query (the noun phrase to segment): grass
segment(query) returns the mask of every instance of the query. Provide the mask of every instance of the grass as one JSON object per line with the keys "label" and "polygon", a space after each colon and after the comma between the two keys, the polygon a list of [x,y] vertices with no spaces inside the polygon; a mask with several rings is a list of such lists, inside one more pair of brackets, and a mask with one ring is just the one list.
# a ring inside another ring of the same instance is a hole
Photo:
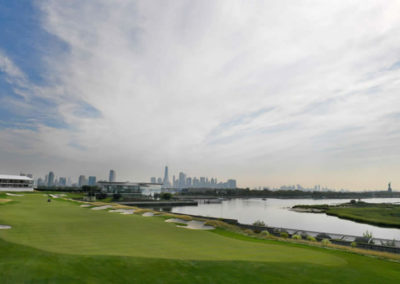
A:
{"label": "grass", "polygon": [[47,198],[39,194],[30,194],[23,197],[10,197],[18,203],[8,203],[0,207],[0,224],[12,225],[11,230],[0,230],[0,278],[2,283],[40,282],[73,283],[249,283],[262,283],[275,281],[297,283],[305,282],[309,283],[366,282],[393,283],[400,279],[400,263],[368,257],[346,252],[272,240],[257,239],[221,229],[210,231],[200,231],[177,228],[176,224],[164,222],[164,218],[129,215],[111,214],[105,210],[95,211],[81,207],[77,204],[56,199],[47,204]]}
{"label": "grass", "polygon": [[329,215],[336,216],[340,218],[346,219],[362,223],[365,223],[374,225],[384,227],[400,228],[400,206],[392,204],[384,203],[378,204],[362,202],[357,202],[353,203],[348,203],[337,205],[300,205],[294,206],[294,208],[311,209],[317,209]]}

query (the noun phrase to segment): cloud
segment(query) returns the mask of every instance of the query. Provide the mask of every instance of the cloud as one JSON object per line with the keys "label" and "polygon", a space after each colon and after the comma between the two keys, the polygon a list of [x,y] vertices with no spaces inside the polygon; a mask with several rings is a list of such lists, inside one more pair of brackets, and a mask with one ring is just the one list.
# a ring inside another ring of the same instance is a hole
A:
{"label": "cloud", "polygon": [[[306,185],[328,182],[333,186],[378,186],[387,176],[369,178],[359,183],[347,176],[367,172],[364,161],[382,158],[380,162],[368,163],[368,172],[372,168],[381,173],[399,170],[392,162],[400,153],[393,145],[398,141],[399,128],[396,118],[387,115],[397,111],[400,101],[397,94],[399,69],[397,68],[400,24],[397,1],[335,1],[331,3],[316,1],[258,1],[249,3],[240,1],[87,1],[49,1],[39,1],[42,28],[68,47],[46,58],[46,74],[50,74],[44,87],[33,84],[33,91],[22,92],[53,102],[54,106],[45,108],[68,127],[60,127],[39,121],[35,133],[27,129],[24,135],[37,137],[32,153],[43,153],[65,163],[65,167],[53,169],[77,176],[81,173],[101,175],[111,168],[115,168],[123,179],[145,180],[150,176],[162,174],[162,166],[167,162],[173,171],[185,170],[189,175],[205,175],[237,179],[242,186],[302,183]],[[0,67],[13,77],[21,76],[16,66],[0,57]],[[13,150],[18,155],[18,147]],[[81,169],[75,163],[83,165]]]}

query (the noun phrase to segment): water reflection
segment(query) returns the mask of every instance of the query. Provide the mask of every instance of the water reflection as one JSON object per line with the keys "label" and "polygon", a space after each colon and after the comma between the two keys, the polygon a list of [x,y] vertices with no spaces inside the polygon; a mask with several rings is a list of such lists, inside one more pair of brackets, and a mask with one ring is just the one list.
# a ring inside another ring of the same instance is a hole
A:
{"label": "water reflection", "polygon": [[[173,207],[172,212],[206,216],[237,219],[241,223],[250,224],[257,220],[262,220],[269,226],[290,228],[306,230],[355,235],[361,235],[366,231],[372,231],[374,237],[400,240],[400,229],[395,229],[383,228],[366,224],[357,223],[352,221],[340,219],[336,217],[324,214],[308,213],[301,213],[288,210],[293,206],[299,204],[338,204],[351,201],[342,199],[326,199],[322,200],[306,199],[267,199],[265,200],[252,198],[250,199],[234,199],[222,201],[222,203],[214,204],[201,203],[197,206],[187,206]],[[382,202],[400,203],[400,198],[377,198],[373,199],[365,199],[364,201],[372,203],[384,203]]]}

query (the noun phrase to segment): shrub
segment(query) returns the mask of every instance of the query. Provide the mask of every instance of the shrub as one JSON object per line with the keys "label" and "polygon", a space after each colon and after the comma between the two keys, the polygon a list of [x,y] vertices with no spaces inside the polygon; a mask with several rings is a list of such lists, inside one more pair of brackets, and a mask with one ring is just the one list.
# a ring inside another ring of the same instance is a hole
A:
{"label": "shrub", "polygon": [[301,235],[297,234],[294,234],[292,237],[292,239],[299,240],[301,240],[302,239]]}
{"label": "shrub", "polygon": [[312,236],[308,235],[306,239],[309,241],[315,242],[316,240],[316,238]]}
{"label": "shrub", "polygon": [[172,194],[167,192],[162,193],[160,195],[160,199],[164,200],[168,200],[172,199]]}
{"label": "shrub", "polygon": [[353,248],[357,246],[357,243],[356,242],[352,242],[351,244],[351,248],[352,246]]}
{"label": "shrub", "polygon": [[96,193],[96,199],[97,199],[101,200],[107,198],[107,194],[105,193]]}
{"label": "shrub", "polygon": [[321,242],[321,243],[323,246],[327,246],[327,245],[331,244],[330,240],[328,239],[323,239]]}
{"label": "shrub", "polygon": [[122,195],[118,193],[114,193],[113,196],[113,200],[119,200],[122,196]]}
{"label": "shrub", "polygon": [[363,237],[368,239],[372,239],[373,237],[372,232],[369,232],[367,229],[367,231],[363,233]]}
{"label": "shrub", "polygon": [[290,235],[286,232],[281,232],[280,235],[280,237],[284,238],[288,238],[289,236]]}
{"label": "shrub", "polygon": [[245,229],[244,232],[244,233],[248,235],[252,235],[254,233],[253,230],[249,229]]}
{"label": "shrub", "polygon": [[254,226],[258,226],[265,227],[266,226],[264,222],[260,220],[258,220],[253,223]]}
{"label": "shrub", "polygon": [[260,233],[263,237],[269,237],[270,235],[270,233],[266,230],[265,230]]}
{"label": "shrub", "polygon": [[355,242],[358,243],[366,243],[366,244],[368,243],[370,239],[363,237],[356,237]]}

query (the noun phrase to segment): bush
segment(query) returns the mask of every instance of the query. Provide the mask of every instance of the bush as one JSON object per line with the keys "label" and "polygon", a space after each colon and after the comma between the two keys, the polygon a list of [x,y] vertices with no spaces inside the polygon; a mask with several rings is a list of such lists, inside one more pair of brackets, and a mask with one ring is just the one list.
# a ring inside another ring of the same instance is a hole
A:
{"label": "bush", "polygon": [[368,239],[372,239],[373,237],[373,235],[371,231],[370,233],[367,229],[367,231],[363,233],[363,237]]}
{"label": "bush", "polygon": [[270,233],[266,230],[265,230],[260,233],[263,237],[269,237],[270,235]]}
{"label": "bush", "polygon": [[316,240],[316,238],[312,236],[308,235],[306,239],[309,241],[315,242]]}
{"label": "bush", "polygon": [[258,220],[256,221],[251,225],[257,226],[264,227],[266,226],[264,222],[260,220]]}
{"label": "bush", "polygon": [[292,239],[299,240],[301,240],[302,239],[301,235],[297,234],[294,234],[292,237]]}
{"label": "bush", "polygon": [[351,244],[351,248],[352,246],[353,248],[357,246],[357,243],[356,242],[352,242]]}
{"label": "bush", "polygon": [[321,242],[321,243],[323,246],[327,246],[327,245],[331,244],[330,240],[328,239],[323,239]]}
{"label": "bush", "polygon": [[107,198],[107,194],[105,193],[97,193],[95,196],[97,197],[95,198],[101,200]]}
{"label": "bush", "polygon": [[160,195],[160,199],[164,200],[168,200],[172,199],[172,194],[167,192],[162,193]]}
{"label": "bush", "polygon": [[114,193],[113,196],[113,200],[119,200],[122,196],[122,195],[118,193]]}
{"label": "bush", "polygon": [[368,243],[370,239],[363,237],[356,237],[355,240],[356,243],[363,243],[367,244]]}
{"label": "bush", "polygon": [[289,236],[290,235],[286,232],[281,232],[280,235],[280,237],[284,238],[288,238]]}
{"label": "bush", "polygon": [[253,230],[249,229],[245,229],[244,232],[244,233],[248,235],[252,235],[254,233]]}

